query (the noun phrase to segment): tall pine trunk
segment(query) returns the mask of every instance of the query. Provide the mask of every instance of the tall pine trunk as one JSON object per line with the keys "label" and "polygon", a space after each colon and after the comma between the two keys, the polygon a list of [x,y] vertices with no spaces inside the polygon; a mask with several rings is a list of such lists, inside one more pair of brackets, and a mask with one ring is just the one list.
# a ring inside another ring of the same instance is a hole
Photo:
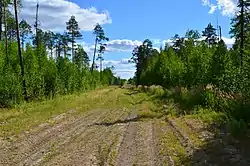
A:
{"label": "tall pine trunk", "polygon": [[72,32],[72,62],[74,62],[74,42],[73,29]]}
{"label": "tall pine trunk", "polygon": [[3,18],[3,0],[0,0],[0,42],[2,39],[2,32]]}
{"label": "tall pine trunk", "polygon": [[95,61],[96,50],[97,44],[97,40],[98,40],[96,36],[95,45],[94,52],[92,65],[91,70],[91,72],[93,72]]}
{"label": "tall pine trunk", "polygon": [[21,38],[21,42],[22,50],[24,50],[24,35],[22,33]]}
{"label": "tall pine trunk", "polygon": [[240,50],[241,62],[241,66],[243,65],[243,61],[244,45],[244,6],[243,2],[244,4],[243,0],[240,0],[241,6],[241,8],[240,15],[241,13],[240,18]]}
{"label": "tall pine trunk", "polygon": [[8,31],[7,27],[7,23],[6,12],[6,8],[4,2],[3,5],[3,15],[4,19],[5,33],[4,32],[5,36],[5,51],[7,64],[9,64],[9,62],[8,57],[9,59],[8,54],[8,40],[7,29]]}
{"label": "tall pine trunk", "polygon": [[18,49],[18,53],[20,60],[21,72],[23,87],[23,92],[24,98],[27,102],[28,100],[27,96],[26,83],[24,75],[24,67],[22,55],[21,48],[20,40],[19,25],[17,10],[17,0],[14,0],[14,9],[15,13],[16,29],[17,35]]}

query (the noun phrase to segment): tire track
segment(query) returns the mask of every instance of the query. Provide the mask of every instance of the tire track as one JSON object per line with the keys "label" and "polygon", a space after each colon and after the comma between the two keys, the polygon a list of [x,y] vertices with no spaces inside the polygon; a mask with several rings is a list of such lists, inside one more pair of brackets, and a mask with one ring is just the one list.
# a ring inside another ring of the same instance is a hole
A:
{"label": "tire track", "polygon": [[[129,121],[123,136],[123,138],[119,147],[118,154],[115,165],[120,166],[125,166],[123,165],[129,166],[134,164],[134,162],[136,155],[136,146],[135,139],[137,128],[138,122]],[[134,111],[129,115],[128,119],[135,119],[136,115],[136,112]]]}
{"label": "tire track", "polygon": [[125,135],[119,149],[118,155],[116,163],[117,166],[132,166],[136,156],[136,147],[135,140],[136,128],[137,122],[130,122],[127,127],[126,132],[125,130]]}
{"label": "tire track", "polygon": [[175,122],[174,120],[167,118],[166,119],[166,120],[170,129],[171,129],[182,145],[184,148],[185,146],[186,154],[187,152],[188,156],[192,156],[193,152],[195,148],[193,144],[189,138],[182,129],[178,127],[178,126]]}
{"label": "tire track", "polygon": [[167,126],[165,121],[163,120],[156,119],[153,124],[153,133],[155,145],[155,155],[157,159],[154,164],[157,166],[164,166],[162,165],[174,166],[175,164],[175,163],[171,156],[168,148],[170,147],[164,147],[164,141],[163,143],[162,139],[166,133],[167,135],[169,130],[168,126]]}
{"label": "tire track", "polygon": [[137,130],[135,139],[136,145],[136,165],[148,165],[153,166],[155,162],[155,154],[154,141],[153,130],[152,121],[146,121],[148,122],[141,121],[143,122],[139,122],[137,126]]}

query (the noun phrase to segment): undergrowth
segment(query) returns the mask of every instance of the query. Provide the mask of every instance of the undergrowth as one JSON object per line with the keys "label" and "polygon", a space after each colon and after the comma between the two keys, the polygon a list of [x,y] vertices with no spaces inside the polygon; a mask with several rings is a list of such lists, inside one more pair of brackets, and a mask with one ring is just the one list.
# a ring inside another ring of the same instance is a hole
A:
{"label": "undergrowth", "polygon": [[148,87],[139,86],[136,88],[152,96],[157,102],[163,106],[162,112],[171,116],[183,116],[195,118],[199,119],[208,125],[217,128],[225,130],[231,133],[236,137],[245,135],[249,127],[250,112],[248,111],[250,107],[250,103],[244,103],[231,99],[222,97],[217,95],[214,91],[210,89],[201,91],[194,88],[188,90],[182,87],[180,91],[176,88],[169,89],[165,89],[162,87],[153,85]]}

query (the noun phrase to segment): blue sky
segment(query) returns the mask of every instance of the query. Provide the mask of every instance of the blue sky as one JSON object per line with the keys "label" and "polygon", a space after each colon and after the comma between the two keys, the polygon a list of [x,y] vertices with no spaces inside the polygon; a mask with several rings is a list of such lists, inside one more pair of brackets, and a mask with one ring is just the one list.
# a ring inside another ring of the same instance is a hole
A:
{"label": "blue sky", "polygon": [[[39,15],[41,27],[46,30],[52,30],[62,32],[65,28],[65,23],[71,15],[75,15],[83,34],[83,40],[77,42],[83,45],[91,59],[92,57],[94,37],[91,31],[96,23],[100,23],[103,27],[107,36],[109,39],[107,51],[104,55],[104,66],[115,66],[115,73],[123,78],[128,78],[133,76],[135,69],[131,63],[130,65],[127,61],[131,56],[132,49],[139,44],[145,39],[151,39],[156,47],[162,45],[175,34],[184,35],[187,29],[196,29],[201,32],[207,25],[210,22],[216,26],[217,18],[222,29],[222,33],[226,43],[231,44],[233,42],[228,33],[230,29],[230,20],[236,9],[236,0],[176,0],[174,1],[160,0],[155,1],[149,0],[77,0],[69,1],[63,0],[39,0],[40,6]],[[26,19],[30,23],[34,23],[34,16],[36,0],[23,0],[23,8],[19,17]]]}

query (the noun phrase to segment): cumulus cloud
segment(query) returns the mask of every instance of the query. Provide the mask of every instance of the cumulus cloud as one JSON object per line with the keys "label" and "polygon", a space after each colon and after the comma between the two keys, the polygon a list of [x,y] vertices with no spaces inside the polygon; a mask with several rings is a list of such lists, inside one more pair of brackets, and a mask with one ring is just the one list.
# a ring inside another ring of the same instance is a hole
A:
{"label": "cumulus cloud", "polygon": [[235,13],[237,10],[237,0],[217,0],[217,5],[219,10],[221,10],[223,15],[230,16],[234,14],[235,14]]}
{"label": "cumulus cloud", "polygon": [[117,40],[112,40],[106,43],[107,45],[107,51],[110,52],[130,52],[137,46],[142,44],[142,42],[137,40],[120,39],[115,39]]}
{"label": "cumulus cloud", "polygon": [[[105,43],[107,44],[106,48],[106,52],[132,52],[133,49],[137,46],[142,44],[142,42],[137,40],[121,39],[114,39],[116,40],[111,40]],[[87,53],[93,53],[94,49],[94,45],[93,43],[91,44],[83,42],[82,42],[78,44],[81,44]]]}
{"label": "cumulus cloud", "polygon": [[211,3],[211,1],[209,0],[201,0],[201,1],[204,6],[208,6],[210,9],[208,13],[211,14],[213,14],[216,10],[217,9],[221,11],[222,15],[227,16],[232,16],[237,10],[237,0],[216,0],[216,3]]}
{"label": "cumulus cloud", "polygon": [[[104,11],[100,12],[95,8],[94,7],[86,8],[82,8],[78,5],[75,3],[69,1],[63,0],[39,0],[39,19],[40,27],[43,29],[57,31],[62,31],[66,29],[66,22],[69,20],[70,16],[74,15],[79,24],[79,26],[81,30],[88,31],[92,30],[97,23],[102,24],[107,24],[112,22],[108,11]],[[23,0],[22,3],[23,7],[20,12],[20,18],[28,21],[28,23],[33,25],[35,21],[36,6],[37,0]]]}

